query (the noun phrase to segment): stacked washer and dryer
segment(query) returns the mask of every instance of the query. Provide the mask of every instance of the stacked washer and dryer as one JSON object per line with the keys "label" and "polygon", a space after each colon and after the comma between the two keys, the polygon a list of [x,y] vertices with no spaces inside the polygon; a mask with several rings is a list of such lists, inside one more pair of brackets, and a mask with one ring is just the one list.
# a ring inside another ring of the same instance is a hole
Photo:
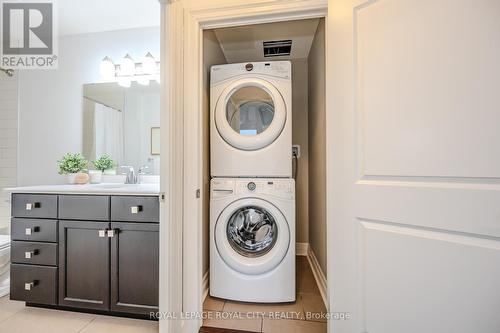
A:
{"label": "stacked washer and dryer", "polygon": [[210,295],[219,298],[250,302],[295,302],[295,183],[292,177],[292,103],[291,65],[289,61],[266,62],[220,65],[212,66],[210,91],[211,103],[211,141],[210,254]]}

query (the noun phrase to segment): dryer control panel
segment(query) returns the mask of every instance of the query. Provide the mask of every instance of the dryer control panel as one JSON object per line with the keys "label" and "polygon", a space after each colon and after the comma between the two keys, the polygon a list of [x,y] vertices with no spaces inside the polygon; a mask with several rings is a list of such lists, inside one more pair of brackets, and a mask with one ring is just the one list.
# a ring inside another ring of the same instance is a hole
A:
{"label": "dryer control panel", "polygon": [[270,61],[268,62],[261,62],[239,63],[233,64],[215,65],[211,67],[211,84],[215,84],[230,78],[234,78],[243,75],[251,74],[269,76],[290,80],[291,78],[291,61]]}

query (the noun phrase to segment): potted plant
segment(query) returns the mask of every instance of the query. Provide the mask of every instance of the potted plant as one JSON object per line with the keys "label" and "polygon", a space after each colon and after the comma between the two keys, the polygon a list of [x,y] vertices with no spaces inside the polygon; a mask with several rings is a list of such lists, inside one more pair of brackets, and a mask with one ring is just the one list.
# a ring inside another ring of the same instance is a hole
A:
{"label": "potted plant", "polygon": [[88,180],[88,175],[82,172],[87,168],[88,162],[80,153],[73,154],[69,153],[64,155],[62,159],[58,161],[59,169],[59,173],[67,176],[67,181],[69,184],[82,183],[86,183]]}
{"label": "potted plant", "polygon": [[111,158],[109,155],[105,154],[98,159],[92,162],[96,170],[92,170],[90,174],[91,178],[91,183],[100,183],[102,178],[102,174],[104,173],[113,174],[109,172],[109,171],[113,170],[116,164]]}

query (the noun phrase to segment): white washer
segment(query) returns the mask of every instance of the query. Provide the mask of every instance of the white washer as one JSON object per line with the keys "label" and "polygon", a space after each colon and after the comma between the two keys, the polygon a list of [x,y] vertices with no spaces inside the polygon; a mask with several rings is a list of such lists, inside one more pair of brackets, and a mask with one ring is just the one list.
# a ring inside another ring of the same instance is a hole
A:
{"label": "white washer", "polygon": [[287,61],[263,62],[234,64],[211,66],[211,73],[211,173],[212,177],[292,177],[292,103],[291,64],[288,60]]}
{"label": "white washer", "polygon": [[9,235],[0,235],[0,297],[4,296],[9,294],[10,288],[10,251],[11,241]]}
{"label": "white washer", "polygon": [[243,178],[231,179],[216,178],[211,180],[210,220],[210,295],[219,298],[250,302],[261,302],[266,303],[295,301],[295,184],[293,179],[247,179]]}

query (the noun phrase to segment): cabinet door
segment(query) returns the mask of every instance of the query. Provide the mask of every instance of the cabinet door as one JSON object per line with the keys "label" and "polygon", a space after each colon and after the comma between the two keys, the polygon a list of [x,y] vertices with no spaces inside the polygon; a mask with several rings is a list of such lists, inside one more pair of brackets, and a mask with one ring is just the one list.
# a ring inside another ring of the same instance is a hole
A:
{"label": "cabinet door", "polygon": [[111,240],[111,310],[115,311],[142,314],[147,314],[158,311],[159,260],[159,225],[148,223],[112,223],[111,226],[115,233]]}
{"label": "cabinet door", "polygon": [[110,260],[109,239],[103,231],[109,228],[109,222],[75,221],[60,221],[59,226],[60,245],[59,258],[60,267],[59,272],[59,305],[102,310],[109,310],[109,286]]}

